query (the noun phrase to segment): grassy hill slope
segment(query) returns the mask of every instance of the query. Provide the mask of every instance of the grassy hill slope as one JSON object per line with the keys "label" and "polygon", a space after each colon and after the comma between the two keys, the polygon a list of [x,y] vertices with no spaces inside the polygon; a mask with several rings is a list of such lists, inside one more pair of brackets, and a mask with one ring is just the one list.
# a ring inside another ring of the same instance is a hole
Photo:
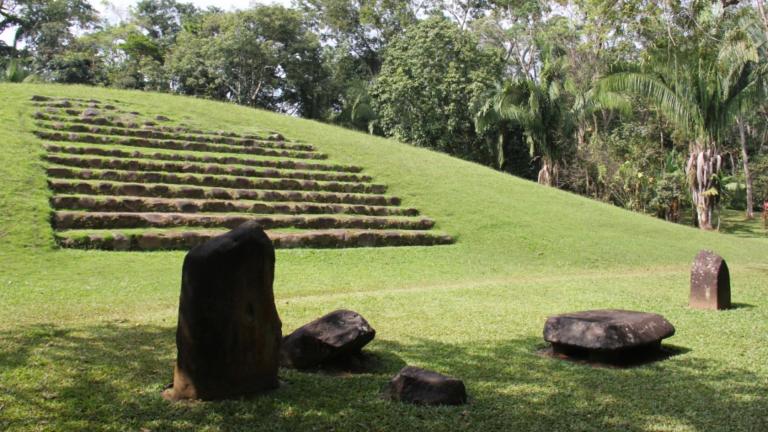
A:
{"label": "grassy hill slope", "polygon": [[[539,185],[434,152],[318,123],[221,103],[165,95],[71,86],[0,85],[0,388],[0,425],[18,429],[236,429],[290,430],[319,428],[349,430],[362,423],[372,430],[414,428],[444,430],[710,430],[724,424],[731,430],[768,429],[764,394],[768,386],[768,337],[766,240],[745,239],[678,226]],[[416,207],[437,221],[437,228],[458,239],[450,246],[327,250],[282,250],[277,253],[276,296],[285,334],[310,319],[337,307],[355,308],[379,331],[371,350],[381,358],[381,368],[373,373],[339,377],[282,371],[288,384],[276,393],[253,401],[168,407],[159,397],[159,389],[170,379],[182,252],[127,253],[55,249],[49,218],[50,210],[40,141],[33,136],[31,95],[119,99],[150,115],[169,115],[196,127],[245,133],[265,129],[315,145],[337,163],[360,165],[408,206]],[[664,313],[679,329],[671,342],[687,352],[657,365],[629,370],[595,370],[535,356],[545,317],[554,313],[598,307],[616,307]],[[473,401],[468,408],[427,410],[391,404],[378,398],[378,389],[405,363],[433,368],[466,379]],[[687,310],[688,268],[698,249],[711,248],[726,258],[731,268],[734,301],[742,306],[720,314]]]}

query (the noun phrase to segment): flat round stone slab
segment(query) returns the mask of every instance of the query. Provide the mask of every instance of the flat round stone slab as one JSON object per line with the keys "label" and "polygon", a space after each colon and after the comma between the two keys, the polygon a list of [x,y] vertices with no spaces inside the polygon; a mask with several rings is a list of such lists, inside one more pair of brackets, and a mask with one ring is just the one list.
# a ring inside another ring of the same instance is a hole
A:
{"label": "flat round stone slab", "polygon": [[563,314],[550,317],[546,321],[544,329],[544,339],[552,344],[554,351],[563,351],[563,348],[576,348],[585,350],[606,351],[616,351],[649,347],[660,347],[661,340],[673,335],[675,330],[671,323],[662,316],[657,314],[623,310],[593,310],[580,312]]}

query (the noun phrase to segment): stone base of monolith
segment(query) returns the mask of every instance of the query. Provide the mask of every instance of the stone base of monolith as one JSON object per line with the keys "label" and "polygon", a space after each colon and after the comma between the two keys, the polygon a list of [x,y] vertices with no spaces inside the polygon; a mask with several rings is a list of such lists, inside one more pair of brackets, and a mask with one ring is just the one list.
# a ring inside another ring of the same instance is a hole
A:
{"label": "stone base of monolith", "polygon": [[249,221],[236,229],[192,249],[184,259],[177,334],[176,338],[178,354],[174,374],[173,386],[164,392],[164,397],[171,400],[195,399],[212,400],[236,398],[255,394],[278,387],[278,372],[281,337],[281,323],[274,303],[273,284],[275,257],[272,242],[258,225]]}
{"label": "stone base of monolith", "polygon": [[691,285],[689,307],[696,309],[716,310],[727,309],[731,307],[730,279],[728,266],[723,258],[710,251],[702,250],[697,255],[694,261],[691,272]]}

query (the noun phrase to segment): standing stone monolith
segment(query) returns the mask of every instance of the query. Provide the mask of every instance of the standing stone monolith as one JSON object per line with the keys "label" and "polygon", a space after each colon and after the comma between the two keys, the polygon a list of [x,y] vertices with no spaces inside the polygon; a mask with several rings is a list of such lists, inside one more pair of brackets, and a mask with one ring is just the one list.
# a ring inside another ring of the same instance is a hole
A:
{"label": "standing stone monolith", "polygon": [[172,400],[190,399],[219,400],[251,395],[278,387],[278,372],[281,337],[281,323],[274,303],[273,284],[275,257],[273,244],[261,228],[254,222],[247,222],[239,227],[192,249],[184,259],[176,340],[178,353],[174,374],[173,386],[164,393],[165,398]]}
{"label": "standing stone monolith", "polygon": [[711,251],[703,250],[699,252],[694,261],[691,272],[691,286],[689,307],[696,309],[703,309],[718,310],[730,308],[731,304],[730,283],[730,277],[728,268],[724,259]]}

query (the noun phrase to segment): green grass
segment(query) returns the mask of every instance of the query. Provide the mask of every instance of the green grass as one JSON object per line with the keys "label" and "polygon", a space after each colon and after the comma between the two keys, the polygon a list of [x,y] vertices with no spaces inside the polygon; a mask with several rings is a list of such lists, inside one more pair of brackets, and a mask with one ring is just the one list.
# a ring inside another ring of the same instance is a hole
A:
{"label": "green grass", "polygon": [[[292,430],[677,431],[760,431],[768,429],[768,305],[766,239],[697,231],[550,189],[437,153],[317,123],[225,104],[172,96],[81,87],[4,85],[0,87],[0,380],[0,430]],[[160,113],[198,128],[244,132],[274,130],[287,137],[311,143],[330,156],[329,162],[362,165],[375,182],[389,185],[388,193],[403,198],[403,207],[415,207],[438,222],[436,228],[458,239],[453,246],[278,251],[275,294],[285,333],[330,310],[343,307],[361,312],[378,331],[368,350],[378,357],[378,366],[369,373],[333,375],[281,370],[282,388],[253,400],[169,405],[160,398],[161,387],[170,382],[175,352],[174,336],[183,252],[134,253],[64,250],[54,248],[41,142],[34,137],[29,97],[34,94],[120,100],[151,117]],[[554,313],[613,306],[662,313],[678,328],[669,342],[683,353],[660,363],[629,369],[593,368],[537,356],[544,319]],[[464,378],[472,401],[465,407],[423,408],[388,402],[378,397],[382,387],[406,363]],[[692,311],[686,307],[690,261],[701,248],[713,249],[725,257],[731,267],[733,299],[739,307],[725,312]]]}

